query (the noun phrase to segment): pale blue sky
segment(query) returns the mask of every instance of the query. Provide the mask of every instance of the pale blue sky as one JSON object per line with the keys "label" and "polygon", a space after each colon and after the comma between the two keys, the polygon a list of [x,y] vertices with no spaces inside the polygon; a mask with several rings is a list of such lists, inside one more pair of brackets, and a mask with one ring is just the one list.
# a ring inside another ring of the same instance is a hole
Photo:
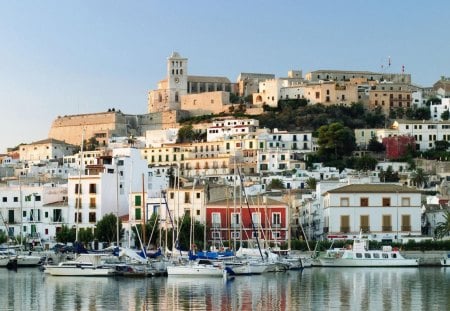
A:
{"label": "pale blue sky", "polygon": [[259,72],[285,76],[289,69],[302,69],[304,74],[309,71],[323,69],[362,70],[378,71],[391,60],[390,72],[400,72],[403,64],[415,83],[429,87],[443,75],[450,76],[450,0],[426,1],[367,1],[363,0],[295,1],[196,0],[188,1],[120,1],[0,0],[0,152],[5,152],[6,148],[47,138],[51,123],[58,115],[101,112],[114,107],[130,114],[146,113],[148,90],[156,88],[157,82],[165,77],[166,59],[174,50],[189,59],[189,74],[223,76],[235,81],[240,72]]}

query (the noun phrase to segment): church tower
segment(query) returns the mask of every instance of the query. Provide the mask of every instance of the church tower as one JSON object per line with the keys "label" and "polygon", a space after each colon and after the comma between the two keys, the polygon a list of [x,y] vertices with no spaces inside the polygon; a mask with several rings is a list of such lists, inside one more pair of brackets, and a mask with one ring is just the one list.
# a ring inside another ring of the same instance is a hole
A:
{"label": "church tower", "polygon": [[167,76],[168,106],[169,110],[179,110],[181,106],[181,96],[186,95],[187,93],[188,76],[187,72],[188,64],[188,59],[180,56],[178,52],[173,52],[171,56],[167,59]]}

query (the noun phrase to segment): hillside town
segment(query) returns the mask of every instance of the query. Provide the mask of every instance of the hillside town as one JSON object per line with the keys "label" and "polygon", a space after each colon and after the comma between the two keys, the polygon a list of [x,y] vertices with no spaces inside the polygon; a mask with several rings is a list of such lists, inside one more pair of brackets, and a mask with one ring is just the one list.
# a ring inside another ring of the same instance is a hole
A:
{"label": "hillside town", "polygon": [[[167,229],[186,214],[205,227],[204,246],[234,239],[251,240],[258,237],[278,247],[292,240],[352,240],[363,234],[370,240],[403,243],[435,239],[438,226],[448,220],[450,191],[450,163],[445,153],[450,146],[450,78],[442,77],[432,86],[415,85],[410,73],[391,73],[388,68],[381,72],[334,70],[317,70],[305,74],[299,69],[289,71],[285,78],[266,73],[240,73],[235,82],[224,76],[189,76],[187,59],[174,51],[167,59],[167,71],[154,90],[148,92],[147,114],[134,115],[112,108],[105,111],[55,117],[46,138],[11,148],[0,156],[0,234],[12,241],[19,239],[33,245],[39,244],[48,249],[56,243],[56,235],[65,228],[95,232],[99,221],[109,214],[117,215],[124,229],[121,244],[133,244],[135,239],[132,227],[157,219],[161,228]],[[300,109],[320,109],[330,111],[334,109],[357,109],[373,116],[384,116],[377,123],[363,122],[353,128],[329,118],[316,125],[313,113],[299,113]],[[275,119],[284,114],[286,119]]]}

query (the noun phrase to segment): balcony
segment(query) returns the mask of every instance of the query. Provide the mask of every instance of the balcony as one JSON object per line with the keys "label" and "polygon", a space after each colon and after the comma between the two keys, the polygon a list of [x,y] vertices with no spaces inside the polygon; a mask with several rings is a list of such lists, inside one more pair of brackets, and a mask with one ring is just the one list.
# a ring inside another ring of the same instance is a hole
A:
{"label": "balcony", "polygon": [[280,228],[281,226],[281,224],[279,223],[273,223],[272,226],[272,228]]}
{"label": "balcony", "polygon": [[238,223],[233,223],[229,226],[234,229],[240,228],[240,224]]}
{"label": "balcony", "polygon": [[213,222],[211,226],[213,228],[221,228],[221,223],[219,222]]}
{"label": "balcony", "polygon": [[369,233],[370,231],[370,226],[361,226],[360,229],[361,232],[364,233]]}
{"label": "balcony", "polygon": [[346,226],[348,227],[340,227],[340,232],[345,233],[349,233],[350,231],[350,227]]}
{"label": "balcony", "polygon": [[401,226],[401,231],[411,231],[411,226]]}
{"label": "balcony", "polygon": [[382,226],[382,231],[385,232],[392,232],[392,226]]}

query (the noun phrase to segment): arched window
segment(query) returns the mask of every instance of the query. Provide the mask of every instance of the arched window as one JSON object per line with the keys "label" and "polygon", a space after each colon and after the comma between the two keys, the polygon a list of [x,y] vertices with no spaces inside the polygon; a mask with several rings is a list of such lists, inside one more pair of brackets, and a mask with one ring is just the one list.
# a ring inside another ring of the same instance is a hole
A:
{"label": "arched window", "polygon": [[175,92],[175,102],[178,102],[179,100],[179,96],[178,92]]}

